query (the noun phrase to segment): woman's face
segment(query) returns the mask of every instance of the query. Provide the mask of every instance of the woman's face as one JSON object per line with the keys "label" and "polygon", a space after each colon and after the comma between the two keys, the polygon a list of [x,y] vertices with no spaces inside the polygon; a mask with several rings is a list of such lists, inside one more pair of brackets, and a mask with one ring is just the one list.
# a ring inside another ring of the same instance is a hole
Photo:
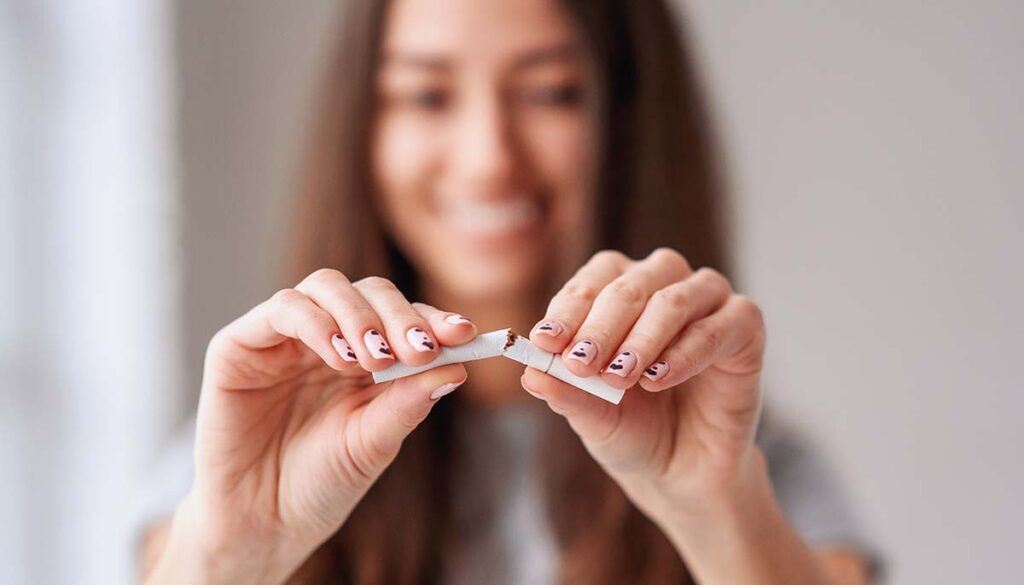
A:
{"label": "woman's face", "polygon": [[381,198],[381,210],[392,234],[428,283],[449,293],[479,299],[520,293],[537,284],[549,259],[576,248],[584,238],[590,188],[591,132],[590,121],[591,85],[582,48],[561,8],[552,0],[395,0],[389,9],[381,46],[382,56],[377,77],[378,114],[373,145],[374,172]]}

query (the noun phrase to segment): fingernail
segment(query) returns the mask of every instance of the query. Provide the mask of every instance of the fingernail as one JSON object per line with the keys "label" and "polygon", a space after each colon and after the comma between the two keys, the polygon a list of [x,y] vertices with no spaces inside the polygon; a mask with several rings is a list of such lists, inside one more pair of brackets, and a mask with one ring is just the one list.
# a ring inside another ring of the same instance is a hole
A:
{"label": "fingernail", "polygon": [[643,375],[649,379],[655,381],[663,377],[669,371],[670,367],[668,363],[664,361],[659,361],[646,368]]}
{"label": "fingernail", "polygon": [[426,352],[434,350],[436,348],[436,344],[426,331],[418,327],[414,327],[406,331],[406,337],[410,345],[417,351],[422,352]]}
{"label": "fingernail", "polygon": [[445,322],[451,324],[455,325],[466,324],[472,324],[472,321],[465,317],[459,314],[451,314],[444,318]]}
{"label": "fingernail", "polygon": [[377,359],[394,359],[391,349],[383,335],[375,329],[371,329],[364,334],[364,342],[371,356]]}
{"label": "fingernail", "polygon": [[457,383],[448,383],[441,386],[436,389],[431,393],[430,398],[432,400],[436,400],[450,393],[462,384],[462,382]]}
{"label": "fingernail", "polygon": [[634,353],[626,351],[621,353],[605,368],[605,372],[617,375],[624,378],[628,376],[635,367],[637,363],[637,358]]}
{"label": "fingernail", "polygon": [[568,359],[572,359],[588,365],[593,360],[597,353],[597,346],[592,341],[584,340],[577,343],[570,352]]}
{"label": "fingernail", "polygon": [[347,362],[357,362],[357,357],[349,343],[339,334],[335,334],[331,339],[332,345],[341,358],[343,360]]}
{"label": "fingernail", "polygon": [[534,330],[537,334],[547,335],[552,337],[556,337],[564,331],[564,328],[562,324],[556,321],[545,321],[536,326]]}

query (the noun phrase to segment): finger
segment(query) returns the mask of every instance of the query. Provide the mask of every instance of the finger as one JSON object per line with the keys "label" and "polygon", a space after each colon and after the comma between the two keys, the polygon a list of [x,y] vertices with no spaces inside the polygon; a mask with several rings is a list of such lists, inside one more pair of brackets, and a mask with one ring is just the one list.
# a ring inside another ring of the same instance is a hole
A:
{"label": "finger", "polygon": [[[654,292],[686,277],[690,272],[689,265],[678,254],[666,252],[652,255],[634,264],[605,287],[599,294],[569,347],[562,353],[567,369],[578,375],[586,377],[597,374],[603,366],[613,361],[614,353],[645,308]],[[631,353],[623,358],[623,362],[635,362],[636,356]]]}
{"label": "finger", "polygon": [[331,339],[339,331],[333,317],[302,293],[293,289],[283,289],[224,328],[220,334],[240,346],[253,349],[264,349],[274,347],[289,339],[299,340],[313,351],[329,366],[338,370],[348,369],[353,365],[342,358],[331,343]]}
{"label": "finger", "polygon": [[585,440],[597,440],[613,433],[617,425],[620,407],[578,389],[532,367],[527,367],[521,378],[521,384],[525,390],[535,397],[545,401],[552,411],[565,417],[576,433]]}
{"label": "finger", "polygon": [[718,272],[708,268],[701,268],[690,277],[658,290],[652,295],[643,311],[625,338],[615,351],[612,360],[603,370],[602,378],[612,386],[625,389],[637,383],[642,373],[654,365],[652,376],[663,375],[668,371],[666,365],[655,365],[656,359],[678,336],[681,331],[690,323],[705,317],[724,305],[732,291],[729,281]]}
{"label": "finger", "polygon": [[441,311],[434,307],[423,303],[414,302],[412,306],[428,323],[442,345],[449,346],[461,345],[475,338],[478,333],[476,325],[469,319],[459,314]]}
{"label": "finger", "polygon": [[375,398],[365,407],[365,424],[360,426],[366,433],[365,456],[371,460],[375,458],[383,459],[385,464],[393,458],[405,437],[424,420],[437,400],[455,389],[466,380],[467,374],[462,364],[450,364],[395,381]]}
{"label": "finger", "polygon": [[[296,286],[297,290],[303,293],[332,316],[341,332],[342,340],[356,355],[363,368],[369,371],[378,371],[386,368],[394,363],[394,356],[387,339],[384,335],[382,322],[372,307],[341,272],[331,269],[321,269],[312,273]],[[345,346],[339,343],[343,350]]]}
{"label": "finger", "polygon": [[682,331],[678,340],[667,348],[657,359],[666,365],[652,374],[645,373],[639,384],[645,389],[651,391],[660,391],[682,383],[713,365],[729,373],[739,375],[755,373],[760,370],[764,344],[764,333],[763,318],[758,307],[747,297],[733,294],[720,310],[703,319],[694,322]]}
{"label": "finger", "polygon": [[530,334],[530,340],[540,348],[553,353],[559,353],[564,349],[584,320],[598,294],[609,283],[624,272],[632,262],[629,258],[619,252],[605,250],[597,253],[569,279],[549,303],[545,316],[533,329]]}
{"label": "finger", "polygon": [[400,361],[412,365],[422,365],[428,363],[437,357],[439,348],[436,337],[428,323],[391,281],[380,277],[369,277],[356,282],[353,286],[359,291],[376,313],[383,323],[384,331]]}

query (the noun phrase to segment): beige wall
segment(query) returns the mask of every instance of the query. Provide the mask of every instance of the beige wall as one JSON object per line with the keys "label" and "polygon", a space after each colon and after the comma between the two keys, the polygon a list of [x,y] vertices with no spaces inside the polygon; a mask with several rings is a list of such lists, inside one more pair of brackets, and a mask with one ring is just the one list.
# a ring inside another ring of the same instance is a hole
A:
{"label": "beige wall", "polygon": [[[743,287],[764,305],[770,326],[769,398],[810,433],[836,463],[867,523],[891,560],[895,583],[1004,583],[1012,580],[1024,517],[1020,417],[1024,410],[1024,386],[1017,377],[1024,317],[1017,294],[1024,288],[1020,258],[1024,143],[1020,39],[1024,10],[1013,1],[957,2],[686,2],[700,51],[704,58],[737,194],[738,251]],[[187,0],[179,6],[182,162],[184,169],[187,274],[186,293],[188,352],[195,383],[205,340],[221,324],[244,310],[277,287],[283,219],[321,44],[332,24],[333,3],[322,0],[295,5],[251,0],[240,13],[235,3]]]}

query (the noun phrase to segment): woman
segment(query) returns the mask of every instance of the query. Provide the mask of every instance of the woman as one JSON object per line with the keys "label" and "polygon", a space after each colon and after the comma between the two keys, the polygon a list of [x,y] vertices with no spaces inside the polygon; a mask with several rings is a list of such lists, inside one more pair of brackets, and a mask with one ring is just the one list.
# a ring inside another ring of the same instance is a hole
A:
{"label": "woman", "polygon": [[[169,523],[150,531],[146,544],[147,582],[380,582],[765,583],[862,583],[867,577],[865,558],[845,523],[811,548],[779,507],[795,487],[772,486],[761,442],[755,444],[765,332],[758,308],[712,267],[723,267],[720,201],[695,85],[665,6],[656,1],[501,0],[348,1],[343,43],[320,123],[297,239],[296,282],[216,333],[208,348],[195,434],[195,478]],[[569,369],[629,391],[617,407],[507,359],[448,366],[376,386],[367,374],[400,362],[419,365],[434,359],[440,347],[464,343],[480,332],[507,327],[530,332],[531,342],[562,355]],[[812,470],[790,449],[791,468]]]}

